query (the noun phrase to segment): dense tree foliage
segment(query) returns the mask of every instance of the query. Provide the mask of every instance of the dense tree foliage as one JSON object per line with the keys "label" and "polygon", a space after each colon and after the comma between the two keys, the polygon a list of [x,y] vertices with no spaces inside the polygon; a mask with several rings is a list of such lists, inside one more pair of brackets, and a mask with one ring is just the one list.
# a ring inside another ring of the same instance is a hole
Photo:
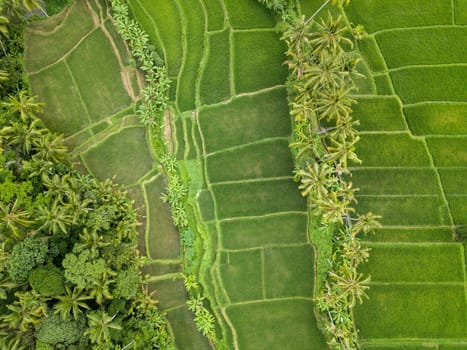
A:
{"label": "dense tree foliage", "polygon": [[[29,94],[19,63],[2,81],[0,111],[0,349],[173,349],[164,316],[157,308],[153,299],[146,291],[139,268],[141,261],[136,247],[137,233],[137,215],[132,203],[121,188],[108,181],[100,182],[88,175],[84,175],[73,169],[62,135],[50,132],[38,117],[44,107],[36,97]],[[19,21],[8,21],[10,35],[4,45],[2,61],[21,62],[22,39]],[[19,2],[23,9],[28,10],[24,2]]]}

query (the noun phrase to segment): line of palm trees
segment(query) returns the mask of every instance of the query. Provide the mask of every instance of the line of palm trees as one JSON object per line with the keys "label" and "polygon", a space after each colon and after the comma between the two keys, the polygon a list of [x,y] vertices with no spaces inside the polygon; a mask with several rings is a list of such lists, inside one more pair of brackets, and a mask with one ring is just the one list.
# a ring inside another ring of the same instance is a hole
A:
{"label": "line of palm trees", "polygon": [[[294,152],[296,165],[295,176],[302,194],[308,198],[311,212],[325,229],[332,234],[332,252],[329,257],[330,269],[317,299],[317,308],[325,315],[329,344],[332,349],[358,349],[357,333],[352,314],[353,307],[367,297],[366,293],[370,279],[358,271],[358,266],[369,258],[369,249],[362,245],[359,236],[371,232],[381,225],[377,222],[380,217],[371,213],[356,215],[354,207],[357,202],[355,196],[356,190],[348,180],[351,176],[348,166],[350,161],[357,163],[361,162],[354,150],[359,139],[357,128],[359,122],[352,119],[352,105],[356,102],[349,96],[356,88],[352,79],[359,74],[355,69],[358,59],[352,49],[353,43],[346,34],[347,30],[341,16],[335,18],[329,14],[327,18],[314,19],[315,13],[310,19],[300,15],[288,21],[282,39],[286,42],[288,47],[286,63],[290,69],[289,82],[289,102],[294,122],[293,141],[290,145]],[[334,1],[338,7],[347,4],[349,0],[338,0]]]}

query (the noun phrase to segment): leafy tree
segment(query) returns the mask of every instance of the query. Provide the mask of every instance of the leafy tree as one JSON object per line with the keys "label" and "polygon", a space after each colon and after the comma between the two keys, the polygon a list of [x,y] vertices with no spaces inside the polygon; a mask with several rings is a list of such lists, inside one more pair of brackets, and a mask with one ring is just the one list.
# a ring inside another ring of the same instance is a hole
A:
{"label": "leafy tree", "polygon": [[86,326],[85,318],[81,317],[77,319],[70,319],[64,320],[58,315],[53,314],[44,318],[37,330],[35,334],[38,341],[44,343],[56,346],[57,345],[70,345],[79,341],[85,332]]}
{"label": "leafy tree", "polygon": [[37,266],[45,262],[48,250],[48,245],[41,240],[36,238],[31,238],[27,237],[23,242],[16,244],[12,250],[12,252],[7,261],[6,266],[8,272],[11,278],[15,281],[23,281],[27,280],[29,272]]}
{"label": "leafy tree", "polygon": [[62,264],[64,268],[64,272],[66,280],[76,285],[78,288],[86,290],[93,289],[95,285],[100,284],[100,281],[105,280],[104,276],[106,276],[111,272],[105,262],[102,258],[98,258],[89,250],[84,250],[77,255],[73,253],[68,253],[63,260]]}
{"label": "leafy tree", "polygon": [[131,299],[135,298],[136,295],[139,290],[141,283],[140,271],[133,267],[126,270],[123,270],[118,273],[115,279],[115,286],[111,294],[116,298]]}
{"label": "leafy tree", "polygon": [[64,275],[62,270],[52,264],[47,264],[49,265],[40,266],[36,268],[29,273],[29,283],[32,288],[42,295],[49,297],[53,297],[61,295],[65,293],[64,279]]}

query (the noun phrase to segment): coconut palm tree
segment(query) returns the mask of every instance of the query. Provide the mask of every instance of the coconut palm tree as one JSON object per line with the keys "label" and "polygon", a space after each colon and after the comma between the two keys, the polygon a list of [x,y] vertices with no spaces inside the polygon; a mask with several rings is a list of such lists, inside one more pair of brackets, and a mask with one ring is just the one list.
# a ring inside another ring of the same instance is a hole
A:
{"label": "coconut palm tree", "polygon": [[88,335],[92,343],[95,344],[106,343],[106,344],[110,343],[110,329],[121,330],[121,326],[113,321],[116,315],[110,317],[105,311],[95,311],[87,314],[88,322],[89,329],[84,333]]}
{"label": "coconut palm tree", "polygon": [[50,206],[46,205],[41,206],[38,208],[37,219],[38,222],[43,223],[38,230],[44,230],[54,235],[60,233],[67,233],[69,225],[72,224],[72,217],[69,213],[67,209],[58,202],[56,199]]}
{"label": "coconut palm tree", "polygon": [[296,175],[300,178],[300,182],[299,189],[303,191],[301,192],[302,196],[306,196],[311,194],[315,194],[316,198],[320,199],[328,194],[331,184],[333,184],[339,179],[334,175],[334,171],[332,167],[325,163],[320,165],[316,162],[311,165],[308,161],[306,164],[306,169],[300,169],[296,171]]}
{"label": "coconut palm tree", "polygon": [[64,140],[63,135],[54,133],[46,133],[38,140],[38,144],[33,148],[36,152],[33,156],[33,160],[42,160],[49,161],[55,163],[59,163],[63,161],[67,153],[67,148],[64,144]]}
{"label": "coconut palm tree", "polygon": [[1,106],[5,108],[11,115],[18,113],[20,117],[23,122],[28,122],[30,117],[34,117],[37,114],[43,111],[44,104],[40,102],[37,102],[38,96],[29,96],[28,90],[21,90],[19,93],[13,96],[8,96],[5,101],[1,102]]}
{"label": "coconut palm tree", "polygon": [[32,151],[33,147],[39,145],[41,137],[44,135],[44,130],[40,119],[35,118],[30,122],[12,122],[11,125],[3,127],[0,132],[0,135],[6,138],[8,145],[13,146],[19,146],[24,155],[28,155]]}
{"label": "coconut palm tree", "polygon": [[355,306],[356,302],[362,303],[364,298],[369,298],[365,291],[369,289],[370,276],[366,277],[361,273],[359,273],[355,267],[344,264],[339,268],[339,273],[332,272],[328,273],[333,281],[334,288],[339,292],[339,298],[348,300],[349,305],[351,308]]}
{"label": "coconut palm tree", "polygon": [[31,215],[28,211],[20,207],[18,199],[16,199],[13,204],[7,204],[0,201],[0,224],[3,229],[2,237],[6,232],[12,232],[14,239],[20,239],[24,238],[24,233],[22,232],[22,228],[25,228],[32,224],[34,221],[30,219]]}
{"label": "coconut palm tree", "polygon": [[91,308],[87,305],[86,301],[90,300],[93,298],[84,291],[75,286],[73,289],[68,285],[65,285],[65,295],[55,297],[58,301],[54,306],[54,314],[59,314],[65,321],[71,314],[75,320],[76,320],[83,311],[82,309],[88,310]]}
{"label": "coconut palm tree", "polygon": [[329,12],[327,20],[322,19],[316,23],[317,30],[314,32],[310,42],[313,48],[313,55],[319,55],[322,51],[327,50],[332,54],[336,54],[343,51],[342,44],[345,44],[351,47],[353,46],[352,41],[344,36],[347,30],[347,28],[343,22],[342,16],[340,16],[336,19],[333,18]]}

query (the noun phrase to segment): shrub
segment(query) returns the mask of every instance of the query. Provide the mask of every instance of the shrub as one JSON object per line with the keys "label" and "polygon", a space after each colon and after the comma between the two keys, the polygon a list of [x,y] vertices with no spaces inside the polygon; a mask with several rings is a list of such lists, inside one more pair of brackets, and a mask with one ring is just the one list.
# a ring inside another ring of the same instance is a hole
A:
{"label": "shrub", "polygon": [[118,298],[129,299],[134,298],[138,292],[141,281],[139,272],[135,267],[119,272],[116,278],[115,288],[112,293],[114,297]]}
{"label": "shrub", "polygon": [[47,244],[40,240],[28,237],[22,242],[15,245],[7,262],[7,270],[11,278],[16,281],[22,281],[27,280],[29,272],[38,265],[44,263],[45,261],[48,250]]}
{"label": "shrub", "polygon": [[64,285],[64,276],[62,271],[57,267],[52,264],[49,264],[44,266],[40,266],[31,271],[29,275],[29,283],[33,289],[34,289],[42,295],[47,296],[58,296],[64,294],[65,290]]}

